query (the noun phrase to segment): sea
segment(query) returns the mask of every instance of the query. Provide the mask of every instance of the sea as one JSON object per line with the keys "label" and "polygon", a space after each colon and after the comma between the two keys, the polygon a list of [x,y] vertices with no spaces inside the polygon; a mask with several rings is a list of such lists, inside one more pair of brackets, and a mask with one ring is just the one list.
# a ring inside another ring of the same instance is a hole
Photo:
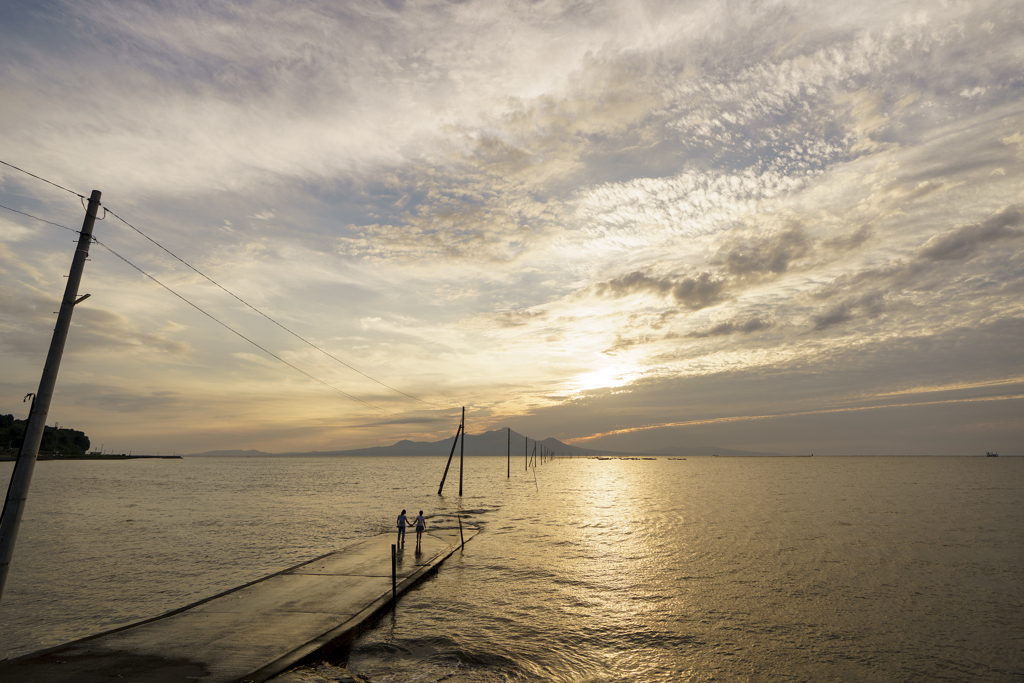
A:
{"label": "sea", "polygon": [[[187,457],[176,460],[38,462],[0,611],[0,658],[16,656],[152,617],[392,529],[399,510],[423,511],[430,526],[452,528],[461,520],[481,532],[335,659],[295,669],[293,681],[333,681],[352,674],[372,683],[768,681],[1024,681],[1024,457],[690,457],[683,459],[557,459],[528,467],[523,456],[466,456],[461,472],[456,456],[441,496],[437,494],[448,454],[433,457]],[[0,462],[0,477],[7,482],[14,464]]]}

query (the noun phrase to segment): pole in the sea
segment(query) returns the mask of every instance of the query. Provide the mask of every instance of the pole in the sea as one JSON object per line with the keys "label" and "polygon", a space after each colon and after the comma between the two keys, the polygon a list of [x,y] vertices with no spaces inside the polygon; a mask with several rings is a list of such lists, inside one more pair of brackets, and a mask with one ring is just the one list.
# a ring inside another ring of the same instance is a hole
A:
{"label": "pole in the sea", "polygon": [[460,537],[460,549],[464,547],[464,542],[463,529],[461,521],[461,515],[457,514],[457,518],[459,523]]}
{"label": "pole in the sea", "polygon": [[511,431],[508,427],[507,444],[507,478],[510,478],[510,451]]}
{"label": "pole in the sea", "polygon": [[392,573],[392,584],[393,600],[397,600],[397,551],[396,544],[392,544],[391,547]]}
{"label": "pole in the sea", "polygon": [[459,486],[459,496],[463,496],[463,466],[465,433],[465,406],[462,409],[462,438],[460,442],[460,463]]}
{"label": "pole in the sea", "polygon": [[93,228],[100,203],[101,191],[92,190],[67,282],[40,382],[27,422],[22,446],[12,474],[0,521],[0,599],[7,578],[18,531],[25,507],[32,476],[52,398],[74,307],[90,295],[78,296],[78,291],[92,239]]}
{"label": "pole in the sea", "polygon": [[460,423],[455,436],[450,454],[440,484],[438,492],[438,496],[442,494],[443,488],[446,478],[454,453],[456,445],[459,441],[459,437],[462,432],[462,424]]}

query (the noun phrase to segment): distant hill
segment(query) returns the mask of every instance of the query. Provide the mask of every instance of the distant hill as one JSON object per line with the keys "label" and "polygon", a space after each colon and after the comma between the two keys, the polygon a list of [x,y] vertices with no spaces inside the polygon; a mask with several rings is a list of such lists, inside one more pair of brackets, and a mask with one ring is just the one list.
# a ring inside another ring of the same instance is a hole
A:
{"label": "distant hill", "polygon": [[[454,436],[433,442],[402,440],[392,445],[348,450],[275,453],[268,453],[256,450],[221,450],[190,454],[190,456],[259,456],[263,455],[292,456],[447,456],[451,451]],[[711,447],[673,447],[640,453],[602,450],[572,446],[552,437],[538,442],[546,447],[549,453],[580,456],[592,455],[609,456],[663,455],[670,456],[700,456],[704,455],[741,456],[777,456],[783,454],[741,451]],[[467,434],[464,448],[467,455],[505,455],[508,449],[508,433],[505,428],[477,434]],[[527,437],[512,430],[511,435],[511,453],[513,457],[523,457],[526,448],[531,456],[536,442],[532,437],[526,445]]]}
{"label": "distant hill", "polygon": [[246,456],[250,457],[255,456],[278,455],[253,449],[248,450],[222,450],[208,451],[200,453],[184,454],[189,457],[198,456],[230,457],[241,456]]}
{"label": "distant hill", "polygon": [[[265,455],[288,456],[447,456],[451,452],[454,436],[432,442],[402,440],[390,446],[331,451],[268,453],[256,450],[221,450],[187,454],[191,456],[258,456]],[[472,455],[505,455],[509,449],[507,429],[500,429],[477,434],[467,434],[465,441],[465,453]],[[632,453],[581,448],[569,445],[553,438],[539,441],[551,453],[569,455],[637,455]],[[527,437],[512,430],[511,435],[511,456],[524,456],[524,448],[532,455],[536,440],[530,437],[526,446]]]}

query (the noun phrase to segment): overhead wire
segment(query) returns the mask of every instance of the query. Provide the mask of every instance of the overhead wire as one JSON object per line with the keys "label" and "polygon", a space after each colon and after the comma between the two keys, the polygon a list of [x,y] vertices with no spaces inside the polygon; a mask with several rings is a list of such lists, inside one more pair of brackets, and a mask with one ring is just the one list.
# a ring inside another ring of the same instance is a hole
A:
{"label": "overhead wire", "polygon": [[[291,368],[320,384],[354,401],[393,416],[397,416],[397,414],[351,395],[318,378],[290,363],[234,329],[169,287],[93,236],[92,241],[105,249],[186,303],[260,350]],[[82,232],[6,206],[1,204],[0,207],[36,220],[79,234]]]}
{"label": "overhead wire", "polygon": [[260,350],[310,379],[352,400],[374,409],[396,417],[397,414],[368,402],[345,392],[292,364],[241,333],[177,292],[93,236],[93,242],[102,247],[157,284],[201,313],[231,332]]}
{"label": "overhead wire", "polygon": [[2,164],[25,174],[49,184],[60,189],[86,200],[85,196],[71,190],[51,181],[34,174],[2,160],[0,160],[0,164]]}
{"label": "overhead wire", "polygon": [[81,231],[59,224],[55,223],[13,208],[0,204],[0,207],[9,211],[20,214],[47,224],[67,230],[76,234],[80,234]]}
{"label": "overhead wire", "polygon": [[[145,238],[193,271],[252,310],[303,342],[332,359],[368,379],[390,390],[417,401],[435,407],[443,407],[409,394],[378,380],[343,361],[288,328],[239,297],[182,259],[145,233],[112,211],[104,205],[104,216],[108,213]],[[265,353],[320,384],[352,400],[393,416],[397,414],[351,395],[310,374],[285,360],[231,327],[175,291],[93,236],[93,241],[186,303]],[[81,198],[85,200],[85,196],[0,159],[2,164]],[[79,231],[0,204],[0,208],[79,234]]]}
{"label": "overhead wire", "polygon": [[427,405],[439,408],[443,407],[407,393],[389,385],[369,375],[354,367],[298,334],[238,296],[175,254],[151,237],[121,217],[108,207],[104,207],[107,212],[172,257],[206,280],[261,316],[279,327],[304,343],[335,361],[366,378],[390,390]]}

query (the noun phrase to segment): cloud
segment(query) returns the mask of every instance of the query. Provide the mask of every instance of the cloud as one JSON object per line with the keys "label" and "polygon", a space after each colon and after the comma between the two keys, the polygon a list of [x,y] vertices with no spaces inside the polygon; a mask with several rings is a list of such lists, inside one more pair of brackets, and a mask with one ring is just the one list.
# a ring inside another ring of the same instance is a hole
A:
{"label": "cloud", "polygon": [[961,227],[945,233],[931,237],[917,252],[919,257],[933,261],[968,259],[974,254],[980,245],[998,240],[1018,238],[1024,236],[1024,232],[1009,229],[1024,224],[1024,216],[1019,205],[1006,207],[982,222]]}
{"label": "cloud", "polygon": [[500,326],[506,328],[519,327],[527,325],[543,319],[548,313],[543,310],[516,310],[514,311],[505,311],[493,314],[492,319]]}
{"label": "cloud", "polygon": [[704,271],[693,277],[682,277],[673,282],[671,286],[671,294],[677,302],[691,309],[695,310],[709,306],[719,301],[725,289],[725,281],[714,277],[710,272]]}
{"label": "cloud", "polygon": [[750,334],[754,332],[770,329],[775,323],[768,317],[754,316],[746,318],[734,318],[717,323],[713,325],[690,332],[686,336],[693,338],[701,338],[732,335],[737,334]]}
{"label": "cloud", "polygon": [[806,186],[807,179],[799,174],[793,176],[747,168],[733,173],[685,172],[662,178],[638,178],[624,182],[602,184],[576,195],[574,221],[582,227],[578,235],[566,235],[589,253],[643,249],[650,250],[676,244],[681,240],[716,234],[729,229],[757,211],[760,206],[796,192]]}
{"label": "cloud", "polygon": [[351,425],[350,428],[370,428],[384,426],[396,426],[424,424],[434,424],[441,423],[446,425],[450,425],[452,421],[451,416],[447,415],[436,417],[427,416],[398,418],[393,420],[384,420]]}
{"label": "cloud", "polygon": [[[100,299],[109,299],[94,289],[96,296],[75,307],[66,355],[89,353],[114,356],[127,353],[151,354],[164,358],[187,355],[193,349],[189,343],[180,339],[173,325],[165,325],[163,329],[148,331],[145,326],[99,304]],[[34,357],[47,348],[55,316],[60,306],[60,300],[31,283],[22,282],[3,289],[0,293],[0,318],[5,330],[2,346],[10,356]],[[51,271],[42,286],[52,288],[65,282]]]}
{"label": "cloud", "polygon": [[1000,141],[1007,146],[1014,146],[1017,151],[1016,156],[1021,159],[1024,159],[1024,134],[1023,136],[1019,130],[1011,135],[1002,137]]}
{"label": "cloud", "polygon": [[654,294],[664,296],[670,296],[673,301],[692,310],[698,310],[714,304],[721,299],[726,287],[726,281],[705,270],[693,276],[669,277],[656,278],[638,271],[594,285],[596,295],[613,298],[620,298],[640,294]]}
{"label": "cloud", "polygon": [[169,410],[178,408],[189,401],[188,397],[177,392],[164,390],[156,391],[135,390],[113,386],[92,384],[86,385],[75,384],[67,386],[62,386],[62,390],[76,396],[76,402],[89,405],[90,409],[95,409],[120,413],[129,413],[142,414]]}
{"label": "cloud", "polygon": [[874,233],[870,226],[866,225],[861,225],[853,232],[843,235],[834,236],[826,239],[822,242],[825,247],[841,251],[847,251],[855,249],[864,245],[871,238]]}
{"label": "cloud", "polygon": [[814,331],[822,331],[861,317],[871,318],[876,317],[886,310],[890,306],[884,294],[873,292],[864,295],[853,297],[832,305],[822,312],[811,316]]}
{"label": "cloud", "polygon": [[624,351],[639,346],[643,346],[656,340],[652,337],[644,335],[635,337],[626,337],[617,333],[614,343],[606,349],[601,352],[607,355],[613,355],[621,351]]}
{"label": "cloud", "polygon": [[723,247],[719,252],[718,258],[730,274],[741,277],[761,276],[769,273],[778,274],[785,273],[791,262],[806,255],[809,251],[810,241],[802,229],[794,226],[781,231],[748,240],[732,242]]}
{"label": "cloud", "polygon": [[173,338],[172,334],[179,333],[176,325],[170,325],[161,330],[153,331],[144,331],[125,316],[102,308],[94,308],[89,310],[76,310],[76,320],[80,328],[75,334],[75,348],[80,352],[84,350],[102,350],[106,352],[129,348],[148,353],[155,351],[172,356],[183,356],[194,350],[187,341]]}

